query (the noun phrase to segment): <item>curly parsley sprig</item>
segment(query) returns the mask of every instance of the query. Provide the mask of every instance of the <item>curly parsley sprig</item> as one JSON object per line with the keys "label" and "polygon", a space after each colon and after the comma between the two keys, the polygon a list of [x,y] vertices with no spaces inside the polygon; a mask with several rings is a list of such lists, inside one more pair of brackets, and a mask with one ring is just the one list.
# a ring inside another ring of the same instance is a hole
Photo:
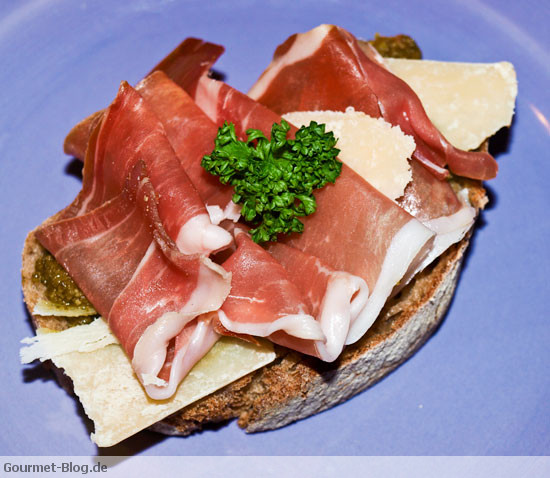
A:
{"label": "curly parsley sprig", "polygon": [[246,142],[237,138],[234,125],[226,122],[218,131],[213,152],[203,158],[201,165],[208,172],[219,177],[222,184],[231,184],[234,188],[233,202],[242,205],[242,217],[256,227],[250,231],[253,240],[257,243],[276,240],[279,233],[303,232],[304,224],[297,218],[315,213],[317,204],[312,190],[324,187],[329,182],[334,183],[341,171],[342,163],[336,159],[339,151],[335,146],[337,141],[332,132],[325,132],[325,125],[312,121],[309,126],[300,128],[293,139],[286,139],[291,126],[282,119],[281,124],[273,123],[270,141],[260,130],[250,129],[246,131],[248,138]]}

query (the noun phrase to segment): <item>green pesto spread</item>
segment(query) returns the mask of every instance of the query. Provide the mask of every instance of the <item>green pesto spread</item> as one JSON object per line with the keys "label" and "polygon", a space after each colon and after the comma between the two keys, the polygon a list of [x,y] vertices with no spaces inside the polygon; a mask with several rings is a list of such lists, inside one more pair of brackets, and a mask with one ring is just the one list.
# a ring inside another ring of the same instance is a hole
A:
{"label": "green pesto spread", "polygon": [[422,54],[420,49],[416,43],[411,37],[402,34],[391,37],[380,36],[377,32],[374,39],[368,41],[383,57],[412,59],[422,59]]}
{"label": "green pesto spread", "polygon": [[[55,259],[52,255],[46,252],[35,262],[35,269],[32,277],[33,283],[42,283],[45,287],[45,295],[48,301],[60,307],[75,308],[86,310],[93,309],[92,305],[87,299],[69,275]],[[79,319],[86,319],[86,317],[82,317]]]}
{"label": "green pesto spread", "polygon": [[67,324],[68,327],[72,327],[82,325],[86,325],[91,323],[95,320],[100,318],[96,315],[91,316],[89,315],[85,315],[87,316],[82,316],[68,317],[64,318],[68,321]]}

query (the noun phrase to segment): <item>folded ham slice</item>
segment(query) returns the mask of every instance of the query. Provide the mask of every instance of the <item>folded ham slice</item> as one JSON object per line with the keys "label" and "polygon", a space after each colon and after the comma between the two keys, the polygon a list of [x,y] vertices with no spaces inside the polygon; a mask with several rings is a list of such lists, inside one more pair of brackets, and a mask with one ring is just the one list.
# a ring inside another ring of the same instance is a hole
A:
{"label": "folded ham slice", "polygon": [[405,278],[409,278],[421,265],[432,248],[433,233],[420,222],[375,189],[351,169],[344,166],[335,184],[329,184],[315,194],[319,212],[304,218],[304,233],[290,235],[284,242],[317,257],[333,269],[345,271],[364,279],[370,291],[370,297],[365,307],[351,327],[347,343],[352,343],[360,339],[375,320],[394,287]]}
{"label": "folded ham slice", "polygon": [[[261,130],[269,137],[273,123],[280,123],[281,117],[269,108],[253,100],[243,93],[233,88],[226,83],[202,76],[198,81],[193,98],[196,103],[219,128],[225,121],[234,123],[237,136],[243,140],[247,139],[246,130],[251,128]],[[297,129],[292,125],[288,137],[293,137]]]}
{"label": "folded ham slice", "polygon": [[[201,159],[213,150],[218,128],[198,106],[186,92],[166,75],[163,71],[157,70],[147,76],[136,86],[136,90],[144,100],[149,110],[153,112],[162,123],[169,142],[176,154],[183,168],[202,199],[211,215],[216,215],[216,224],[227,218],[233,220],[238,220],[240,209],[231,200],[234,191],[230,186],[222,185],[216,177],[206,172],[201,166]],[[190,91],[195,91],[198,79],[193,76],[194,80],[188,84]],[[95,126],[99,122],[97,118],[91,119],[87,127]],[[92,132],[87,131],[83,136],[87,142]],[[101,121],[106,113],[102,111],[100,117]]]}
{"label": "folded ham slice", "polygon": [[223,263],[223,267],[232,273],[232,290],[217,315],[224,328],[233,333],[266,337],[274,342],[327,361],[334,361],[342,351],[351,325],[365,305],[368,299],[368,288],[364,280],[345,272],[331,270],[316,258],[289,246],[274,243],[269,246],[267,251],[253,241],[245,231],[237,227],[235,233],[237,248],[228,260]]}
{"label": "folded ham slice", "polygon": [[[161,122],[147,107],[143,99],[128,84],[123,84],[115,100],[92,132],[85,162],[83,188],[75,201],[63,212],[61,220],[45,225],[37,231],[37,238],[60,262],[105,319],[130,358],[137,375],[151,398],[160,399],[169,398],[190,369],[210,348],[218,338],[209,315],[203,315],[220,308],[230,289],[230,274],[206,256],[232,241],[231,235],[224,230],[211,224],[204,205],[182,167],[167,139]],[[207,235],[213,230],[230,240],[220,243]]]}
{"label": "folded ham slice", "polygon": [[365,281],[360,277],[341,271],[336,271],[329,267],[316,257],[284,244],[278,243],[268,243],[267,250],[285,269],[289,278],[299,289],[307,304],[311,314],[320,324],[325,340],[308,341],[277,332],[270,337],[274,342],[300,352],[315,356],[324,361],[332,362],[340,355],[347,340],[350,328],[362,311],[369,299],[369,290]]}
{"label": "folded ham slice", "polygon": [[459,200],[447,181],[437,178],[447,176],[446,163],[455,172],[476,178],[488,178],[496,175],[496,161],[486,153],[476,153],[460,151],[447,142],[428,119],[418,98],[408,85],[365,55],[352,35],[340,28],[328,25],[322,25],[306,33],[293,35],[276,49],[274,59],[248,94],[278,113],[323,110],[345,111],[348,106],[374,117],[382,116],[385,120],[400,127],[405,133],[413,136],[417,146],[411,164],[413,178],[405,190],[405,195],[397,201],[405,209],[437,234],[432,249],[418,268],[425,267],[455,242],[459,241],[471,227],[475,218],[475,210],[464,200]]}
{"label": "folded ham slice", "polygon": [[[154,230],[145,216],[150,213],[143,209],[154,200],[146,189],[148,182],[141,182],[136,191],[126,190],[94,210],[82,215],[47,224],[37,231],[37,238],[69,273],[100,314],[105,318],[132,361],[136,373],[152,398],[161,399],[170,397],[187,372],[209,349],[217,338],[210,321],[196,317],[220,307],[230,290],[230,275],[203,255],[183,255],[168,237],[164,237],[160,245]],[[166,357],[170,355],[170,364],[166,365]],[[160,379],[161,370],[167,379]]]}
{"label": "folded ham slice", "polygon": [[46,224],[37,230],[36,236],[40,243],[55,256],[58,262],[65,268],[100,314],[107,318],[114,302],[126,286],[137,268],[152,240],[149,228],[136,204],[130,201],[127,194],[121,194],[90,213]]}
{"label": "folded ham slice", "polygon": [[[232,239],[226,231],[210,222],[208,213],[202,200],[180,163],[167,137],[162,123],[147,105],[145,101],[131,86],[123,82],[115,99],[107,111],[98,133],[96,145],[91,145],[94,150],[93,165],[93,182],[87,176],[84,180],[84,186],[87,190],[81,197],[79,214],[92,210],[121,191],[128,176],[138,160],[146,165],[149,177],[159,202],[158,206],[159,214],[166,232],[176,243],[179,249],[185,253],[208,253],[228,246]],[[90,174],[91,165],[84,169],[86,174]]]}
{"label": "folded ham slice", "polygon": [[180,382],[187,374],[191,368],[214,344],[218,337],[209,318],[199,316],[219,309],[230,290],[230,276],[223,269],[204,257],[191,259],[182,255],[176,263],[167,259],[156,243],[152,242],[133,276],[113,305],[108,320],[110,328],[124,346],[132,362],[133,367],[152,399],[165,399],[172,396]]}
{"label": "folded ham slice", "polygon": [[[192,92],[196,85],[198,78],[207,73],[215,62],[224,51],[222,46],[194,38],[187,38],[150,71],[162,71],[170,78],[183,88]],[[103,119],[104,110],[100,110],[86,118],[73,127],[65,139],[64,148],[65,153],[80,159],[84,159],[89,138],[94,126]]]}
{"label": "folded ham slice", "polygon": [[[201,161],[204,156],[212,152],[218,128],[185,91],[161,71],[156,71],[148,76],[137,85],[136,89],[163,124],[168,139],[186,173],[197,190],[204,203],[208,206],[217,206],[223,210],[230,204],[233,193],[233,189],[229,186],[221,184],[218,178],[208,173],[201,166]],[[197,86],[192,84],[191,91]]]}
{"label": "folded ham slice", "polygon": [[[367,284],[370,295],[366,305],[352,324],[346,340],[350,343],[359,340],[372,324],[395,286],[404,278],[410,278],[418,269],[433,248],[433,233],[419,221],[374,188],[347,166],[343,165],[341,174],[334,184],[330,184],[315,192],[318,207],[314,214],[301,219],[305,223],[304,233],[280,239],[284,243],[315,257],[334,270],[347,272],[364,280]],[[224,121],[234,122],[236,131],[243,133],[248,128],[258,128],[269,137],[272,123],[282,121],[279,115],[223,83],[202,76],[196,89],[195,100],[216,124],[220,124]],[[291,135],[297,129],[291,125]]]}
{"label": "folded ham slice", "polygon": [[219,313],[221,323],[227,330],[240,334],[267,337],[279,330],[296,337],[313,340],[325,340],[320,326],[310,314],[308,307],[297,287],[289,280],[285,269],[260,246],[252,241],[246,232],[237,227],[235,233],[237,249],[222,266],[232,274],[232,288]]}

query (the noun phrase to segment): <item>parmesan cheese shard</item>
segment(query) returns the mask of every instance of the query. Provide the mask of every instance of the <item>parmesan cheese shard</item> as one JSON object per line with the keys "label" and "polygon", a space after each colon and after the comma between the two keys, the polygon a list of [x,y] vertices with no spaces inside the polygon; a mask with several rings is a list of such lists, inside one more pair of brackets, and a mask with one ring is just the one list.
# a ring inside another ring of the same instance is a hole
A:
{"label": "parmesan cheese shard", "polygon": [[340,150],[339,159],[359,174],[374,187],[391,199],[394,200],[403,195],[405,187],[412,178],[412,175],[408,161],[415,149],[415,144],[413,138],[404,134],[399,127],[393,126],[382,119],[369,117],[363,112],[355,111],[352,107],[348,107],[345,112],[327,111],[294,112],[283,115],[285,119],[296,126],[309,125],[310,121],[326,124],[326,131],[332,131],[338,140],[336,147]]}
{"label": "parmesan cheese shard", "polygon": [[22,364],[28,364],[35,360],[43,361],[52,359],[57,356],[73,352],[91,352],[109,345],[118,343],[117,339],[111,332],[106,322],[100,318],[89,324],[72,327],[61,332],[54,333],[44,329],[38,329],[36,336],[24,339],[20,342],[27,345],[20,350],[20,356]]}
{"label": "parmesan cheese shard", "polygon": [[429,118],[450,143],[463,150],[471,150],[476,148],[486,139],[502,128],[511,124],[517,92],[516,74],[513,65],[507,62],[484,64],[443,62],[427,60],[412,60],[385,58],[386,65],[392,72],[410,85],[420,99]]}
{"label": "parmesan cheese shard", "polygon": [[[271,344],[266,342],[258,346],[230,337],[222,337],[201,361],[197,363],[180,385],[174,396],[167,400],[156,401],[149,398],[133,372],[130,361],[118,344],[105,345],[91,352],[81,352],[82,344],[81,340],[84,335],[86,343],[94,342],[105,335],[100,324],[103,320],[97,320],[92,324],[74,327],[61,332],[51,333],[43,329],[38,329],[36,342],[42,343],[43,356],[34,358],[51,359],[56,366],[63,369],[66,375],[71,378],[75,392],[83,406],[88,417],[94,422],[95,431],[90,437],[100,447],[112,446],[198,400],[273,361],[276,357]],[[64,342],[64,354],[51,353],[50,340],[55,340],[54,348]]]}

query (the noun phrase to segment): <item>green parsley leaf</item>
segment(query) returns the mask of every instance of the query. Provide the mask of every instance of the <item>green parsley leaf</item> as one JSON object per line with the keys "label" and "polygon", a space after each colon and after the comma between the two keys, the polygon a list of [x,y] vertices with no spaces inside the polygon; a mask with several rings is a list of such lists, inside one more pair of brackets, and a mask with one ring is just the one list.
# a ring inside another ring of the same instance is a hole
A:
{"label": "green parsley leaf", "polygon": [[247,141],[240,141],[236,136],[234,124],[226,122],[218,131],[213,152],[203,158],[201,165],[208,172],[219,177],[220,183],[233,185],[235,191],[232,201],[242,205],[242,217],[256,227],[250,231],[253,240],[257,243],[276,240],[278,235],[303,231],[304,224],[297,218],[313,214],[317,207],[313,191],[335,181],[340,174],[342,163],[336,159],[339,151],[335,146],[337,141],[332,132],[325,132],[325,125],[312,121],[309,126],[300,128],[296,134],[295,139],[286,139],[291,126],[283,119],[280,124],[273,123],[270,141],[260,130],[252,129],[245,131],[248,137]]}

